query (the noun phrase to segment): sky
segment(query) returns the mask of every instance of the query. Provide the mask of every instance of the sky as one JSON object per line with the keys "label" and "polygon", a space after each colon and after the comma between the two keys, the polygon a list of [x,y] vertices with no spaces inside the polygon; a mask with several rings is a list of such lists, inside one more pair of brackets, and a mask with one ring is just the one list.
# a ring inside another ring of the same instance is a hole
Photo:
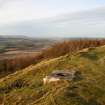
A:
{"label": "sky", "polygon": [[105,0],[0,0],[0,35],[23,35],[37,37],[105,37]]}

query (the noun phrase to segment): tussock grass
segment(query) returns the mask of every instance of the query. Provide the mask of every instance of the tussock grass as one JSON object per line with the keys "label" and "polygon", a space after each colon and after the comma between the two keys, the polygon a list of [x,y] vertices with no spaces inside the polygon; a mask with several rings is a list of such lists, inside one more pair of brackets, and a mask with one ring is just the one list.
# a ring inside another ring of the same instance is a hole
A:
{"label": "tussock grass", "polygon": [[[49,61],[45,60],[41,62],[36,65],[32,65],[27,68],[10,75],[4,78],[0,79],[0,96],[5,99],[4,101],[5,105],[17,105],[15,104],[22,105],[105,105],[105,79],[105,62],[102,62],[102,60],[105,56],[105,46],[101,46],[103,47],[99,47],[89,50],[86,51],[84,57],[84,51],[83,53],[79,52],[72,54],[67,54],[64,56],[48,60]],[[67,70],[77,69],[80,71],[83,77],[84,78],[76,80],[68,81],[62,81],[58,83],[55,83],[44,85],[42,80],[43,78],[54,70],[58,70],[56,69],[64,70],[69,69]]]}

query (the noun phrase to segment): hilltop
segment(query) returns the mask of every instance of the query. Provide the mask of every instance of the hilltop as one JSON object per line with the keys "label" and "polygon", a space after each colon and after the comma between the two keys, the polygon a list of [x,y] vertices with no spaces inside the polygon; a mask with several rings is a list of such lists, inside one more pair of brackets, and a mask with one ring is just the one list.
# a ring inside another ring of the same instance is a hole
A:
{"label": "hilltop", "polygon": [[[20,71],[18,71],[13,74],[11,74],[1,79],[0,80],[0,97],[1,103],[3,103],[6,105],[105,105],[105,65],[105,46],[101,46],[101,47],[92,48],[88,48],[84,50],[79,51],[72,54],[67,54],[63,56],[56,58],[48,60],[45,60],[35,65],[34,64]],[[42,81],[44,77],[53,71],[58,69],[63,70],[69,69],[67,70],[77,69],[82,73],[83,77],[83,79],[79,80],[66,81],[62,81],[58,84],[53,84],[43,85],[43,81]]]}

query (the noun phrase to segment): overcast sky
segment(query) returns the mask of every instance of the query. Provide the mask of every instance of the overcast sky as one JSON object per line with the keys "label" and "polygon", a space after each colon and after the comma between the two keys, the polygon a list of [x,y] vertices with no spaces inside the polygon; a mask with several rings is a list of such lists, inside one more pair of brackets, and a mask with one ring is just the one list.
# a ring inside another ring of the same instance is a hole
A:
{"label": "overcast sky", "polygon": [[105,0],[0,0],[0,35],[25,35],[37,37],[105,37]]}

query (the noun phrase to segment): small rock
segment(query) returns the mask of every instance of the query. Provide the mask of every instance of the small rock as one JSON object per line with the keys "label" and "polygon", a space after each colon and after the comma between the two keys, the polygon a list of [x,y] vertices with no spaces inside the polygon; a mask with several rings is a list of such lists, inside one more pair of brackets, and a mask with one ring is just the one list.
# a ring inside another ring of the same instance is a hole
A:
{"label": "small rock", "polygon": [[43,79],[43,83],[45,84],[53,82],[56,82],[62,80],[69,80],[80,79],[81,75],[81,72],[73,70],[69,71],[58,70],[53,72],[52,73],[44,78]]}

